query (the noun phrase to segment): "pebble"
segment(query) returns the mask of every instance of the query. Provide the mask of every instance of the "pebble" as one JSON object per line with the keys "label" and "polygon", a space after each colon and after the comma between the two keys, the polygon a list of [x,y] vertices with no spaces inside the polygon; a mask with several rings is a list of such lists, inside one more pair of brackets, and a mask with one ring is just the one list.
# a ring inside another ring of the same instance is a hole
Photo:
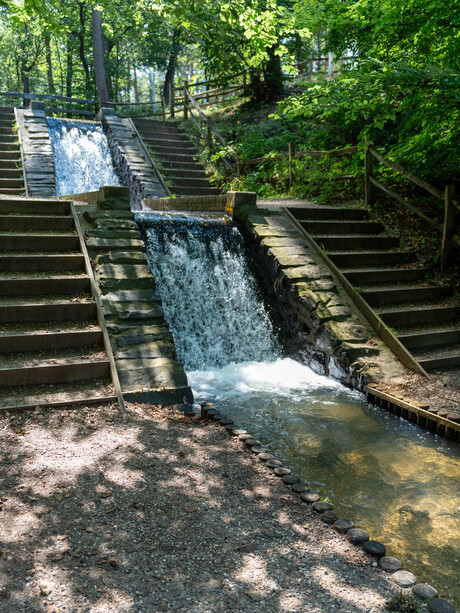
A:
{"label": "pebble", "polygon": [[322,513],[326,511],[330,511],[333,509],[333,505],[327,502],[321,501],[317,501],[319,502],[315,502],[312,506],[313,510],[317,512],[318,513]]}
{"label": "pebble", "polygon": [[448,601],[440,598],[436,598],[429,601],[428,604],[428,610],[432,613],[455,613],[455,607]]}
{"label": "pebble", "polygon": [[245,445],[250,446],[248,447],[257,446],[262,446],[261,442],[256,439],[252,438],[251,438],[244,440]]}
{"label": "pebble", "polygon": [[368,540],[369,540],[369,536],[367,532],[359,528],[351,528],[347,533],[347,537],[348,541],[354,545],[361,545]]}
{"label": "pebble", "polygon": [[384,544],[378,541],[373,540],[369,540],[364,543],[363,548],[366,552],[377,557],[381,557],[385,556],[386,552],[386,548]]}
{"label": "pebble", "polygon": [[245,431],[243,431],[243,433],[239,435],[238,436],[239,440],[244,442],[245,441],[248,439],[253,439],[253,436]]}
{"label": "pebble", "polygon": [[264,453],[268,450],[266,448],[260,445],[255,445],[251,447],[251,451],[256,454],[259,454]]}
{"label": "pebble", "polygon": [[44,596],[48,596],[52,591],[52,590],[47,583],[43,582],[40,582],[38,586],[40,595]]}
{"label": "pebble", "polygon": [[392,573],[397,571],[402,570],[403,567],[401,563],[397,558],[390,556],[385,556],[380,559],[378,563],[381,569],[385,570],[387,572],[392,572]]}
{"label": "pebble", "polygon": [[260,602],[264,600],[264,596],[261,594],[257,592],[253,591],[247,591],[246,594],[252,601],[256,602]]}
{"label": "pebble", "polygon": [[272,454],[264,452],[259,454],[259,459],[263,461],[274,460],[275,458]]}
{"label": "pebble", "polygon": [[248,434],[246,430],[236,428],[233,432],[234,435],[240,437],[242,435]]}
{"label": "pebble", "polygon": [[[278,468],[282,467],[282,463],[280,461],[276,460],[268,460],[265,464],[271,468]],[[276,474],[278,474],[277,472]]]}
{"label": "pebble", "polygon": [[346,519],[337,519],[333,525],[333,528],[337,530],[337,531],[341,533],[345,533],[349,531],[350,529],[354,527],[354,523],[350,520]]}
{"label": "pebble", "polygon": [[430,600],[438,596],[438,592],[435,588],[430,585],[426,583],[419,583],[413,587],[413,593],[420,598],[424,600]]}
{"label": "pebble", "polygon": [[417,583],[417,579],[415,575],[408,571],[401,570],[396,572],[392,575],[392,580],[402,587],[405,588],[411,587]]}

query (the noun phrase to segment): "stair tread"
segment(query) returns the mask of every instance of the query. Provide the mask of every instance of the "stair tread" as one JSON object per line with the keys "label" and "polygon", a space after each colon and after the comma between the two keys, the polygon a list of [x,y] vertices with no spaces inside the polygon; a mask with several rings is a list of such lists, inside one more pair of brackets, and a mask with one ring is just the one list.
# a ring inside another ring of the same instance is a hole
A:
{"label": "stair tread", "polygon": [[23,386],[16,388],[9,388],[8,393],[0,402],[0,409],[7,410],[39,406],[45,406],[49,407],[54,406],[103,403],[116,401],[117,398],[114,392],[113,386],[108,378],[80,381],[76,384],[72,383],[51,384],[28,386]]}

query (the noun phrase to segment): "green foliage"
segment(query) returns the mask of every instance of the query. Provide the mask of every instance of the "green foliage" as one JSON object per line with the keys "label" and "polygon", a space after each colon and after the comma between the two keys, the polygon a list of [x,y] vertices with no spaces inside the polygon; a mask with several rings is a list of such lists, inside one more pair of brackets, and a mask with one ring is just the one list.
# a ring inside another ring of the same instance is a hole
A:
{"label": "green foliage", "polygon": [[396,613],[421,613],[422,609],[418,602],[411,596],[401,592],[387,601],[386,606],[386,610]]}

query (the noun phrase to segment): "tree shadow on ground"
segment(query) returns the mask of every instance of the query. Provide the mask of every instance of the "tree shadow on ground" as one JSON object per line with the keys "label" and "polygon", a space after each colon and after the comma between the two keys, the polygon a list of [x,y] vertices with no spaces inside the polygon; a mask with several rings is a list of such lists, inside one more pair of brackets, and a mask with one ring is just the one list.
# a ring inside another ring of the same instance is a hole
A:
{"label": "tree shadow on ground", "polygon": [[190,420],[165,408],[131,405],[125,420],[115,407],[104,407],[2,415],[0,425],[2,436],[2,502],[0,538],[0,612],[93,611],[97,612],[210,611],[335,611],[358,613],[384,610],[383,601],[395,591],[387,578],[374,568],[368,557],[327,526],[266,467],[218,426],[199,420]]}

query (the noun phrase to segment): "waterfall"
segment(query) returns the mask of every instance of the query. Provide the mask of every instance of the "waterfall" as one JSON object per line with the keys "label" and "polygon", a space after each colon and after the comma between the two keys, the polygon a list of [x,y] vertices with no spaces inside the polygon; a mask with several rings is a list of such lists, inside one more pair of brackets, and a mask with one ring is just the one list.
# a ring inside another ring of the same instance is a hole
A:
{"label": "waterfall", "polygon": [[279,354],[271,323],[245,259],[242,236],[230,221],[192,218],[181,215],[165,215],[139,214],[137,218],[145,235],[148,262],[159,285],[164,311],[174,336],[179,358],[188,370],[194,370],[254,360],[273,360]]}
{"label": "waterfall", "polygon": [[56,185],[56,196],[69,195],[94,191],[105,185],[116,186],[120,185],[118,178],[114,170],[106,138],[101,125],[93,122],[72,121],[59,119],[48,118],[48,123],[55,167]]}

